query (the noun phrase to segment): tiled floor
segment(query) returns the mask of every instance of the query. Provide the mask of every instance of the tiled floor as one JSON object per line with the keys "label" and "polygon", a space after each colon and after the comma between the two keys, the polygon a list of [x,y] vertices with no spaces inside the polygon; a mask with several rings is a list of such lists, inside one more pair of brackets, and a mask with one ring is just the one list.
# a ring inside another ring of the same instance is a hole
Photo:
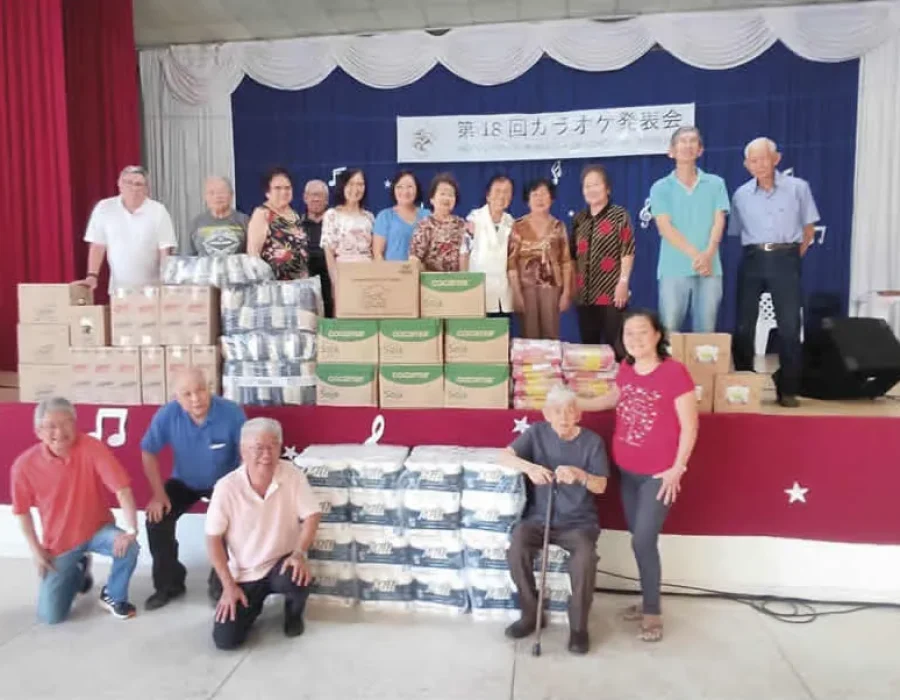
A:
{"label": "tiled floor", "polygon": [[[631,626],[615,618],[616,610],[631,601],[627,597],[598,595],[592,615],[593,650],[586,659],[565,652],[566,629],[556,624],[546,633],[541,659],[530,656],[530,640],[514,645],[503,638],[503,623],[416,615],[379,615],[352,610],[312,609],[304,637],[287,641],[280,632],[280,604],[268,607],[246,649],[229,653],[215,651],[210,640],[211,610],[204,597],[203,572],[192,572],[188,597],[164,609],[123,622],[113,619],[95,605],[96,590],[78,601],[71,621],[51,629],[33,623],[35,576],[29,560],[0,560],[4,594],[0,599],[0,697],[10,700],[41,698],[92,699],[291,699],[492,700],[606,699],[763,700],[886,700],[900,697],[900,669],[895,638],[900,627],[900,611],[875,611],[825,618],[808,625],[788,625],[770,620],[743,606],[722,601],[666,598],[667,638],[658,646],[637,642]],[[147,572],[139,570],[131,588],[134,600],[141,603],[150,591]]]}

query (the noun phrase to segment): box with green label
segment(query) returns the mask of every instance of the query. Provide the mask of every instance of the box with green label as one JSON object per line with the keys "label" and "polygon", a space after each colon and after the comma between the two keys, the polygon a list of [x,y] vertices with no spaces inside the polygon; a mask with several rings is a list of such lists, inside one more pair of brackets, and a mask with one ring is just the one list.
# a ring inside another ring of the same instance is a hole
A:
{"label": "box with green label", "polygon": [[379,370],[380,407],[385,408],[440,408],[444,406],[443,365],[382,365]]}
{"label": "box with green label", "polygon": [[454,317],[485,317],[485,274],[480,272],[445,272],[443,273],[422,273],[420,277],[421,297],[421,317],[449,318]]}
{"label": "box with green label", "polygon": [[506,409],[509,405],[509,364],[449,364],[445,365],[444,398],[444,405],[449,408],[487,408]]}
{"label": "box with green label", "polygon": [[372,364],[328,363],[319,363],[316,368],[317,380],[317,405],[324,406],[378,406],[377,377],[377,366]]}
{"label": "box with green label", "polygon": [[379,322],[379,352],[381,364],[439,364],[443,362],[443,337],[441,320],[434,318],[424,318],[422,319],[401,319],[383,320]]}
{"label": "box with green label", "polygon": [[377,320],[329,319],[321,318],[318,323],[317,356],[319,362],[353,364],[377,364],[379,358],[378,343],[378,324]]}
{"label": "box with green label", "polygon": [[445,324],[445,362],[450,363],[459,363],[500,364],[509,362],[509,320],[505,318],[476,318],[472,319],[446,319]]}

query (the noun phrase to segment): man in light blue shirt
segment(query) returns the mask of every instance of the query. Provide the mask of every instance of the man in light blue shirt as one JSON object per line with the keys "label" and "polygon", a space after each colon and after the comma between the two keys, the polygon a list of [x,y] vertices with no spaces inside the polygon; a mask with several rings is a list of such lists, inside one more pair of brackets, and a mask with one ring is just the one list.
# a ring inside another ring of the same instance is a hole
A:
{"label": "man in light blue shirt", "polygon": [[753,139],[745,148],[745,166],[754,178],[737,189],[734,195],[728,233],[741,238],[743,254],[739,271],[737,320],[737,329],[734,339],[734,361],[737,370],[753,370],[755,337],[760,295],[767,291],[771,294],[780,341],[779,349],[780,369],[775,378],[779,404],[796,408],[802,362],[801,327],[802,292],[801,287],[801,259],[814,239],[814,225],[820,218],[807,181],[786,175],[776,170],[781,157],[774,142],[766,137]]}
{"label": "man in light blue shirt", "polygon": [[662,239],[658,265],[659,309],[663,325],[670,331],[679,332],[690,307],[693,332],[714,332],[722,294],[722,271],[719,249],[729,205],[727,191],[723,178],[698,169],[696,163],[703,151],[702,136],[695,126],[684,126],[675,131],[671,139],[669,155],[676,163],[673,173],[653,183],[650,193],[650,207]]}

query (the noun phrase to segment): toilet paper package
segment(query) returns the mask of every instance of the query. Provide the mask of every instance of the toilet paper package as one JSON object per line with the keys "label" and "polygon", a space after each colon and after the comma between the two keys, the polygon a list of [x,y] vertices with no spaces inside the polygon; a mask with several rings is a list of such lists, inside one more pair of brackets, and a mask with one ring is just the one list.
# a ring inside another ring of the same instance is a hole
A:
{"label": "toilet paper package", "polygon": [[348,451],[348,461],[351,477],[351,485],[356,488],[371,489],[393,489],[397,488],[403,469],[404,462],[408,454],[408,448],[396,446],[382,445],[359,445]]}
{"label": "toilet paper package", "polygon": [[[567,574],[568,570],[568,564],[570,556],[568,552],[559,546],[551,544],[548,549],[548,559],[547,572]],[[534,568],[535,572],[540,572],[542,555],[539,551],[535,559]]]}
{"label": "toilet paper package", "polygon": [[502,571],[508,570],[507,552],[509,545],[509,536],[505,533],[478,530],[462,529],[460,533],[464,548],[464,561],[467,569],[476,569]]}
{"label": "toilet paper package", "polygon": [[462,569],[464,565],[464,548],[461,533],[457,530],[406,530],[409,542],[409,564],[415,567],[454,570]]}
{"label": "toilet paper package", "polygon": [[314,601],[349,606],[355,605],[359,597],[358,584],[353,564],[344,562],[310,561],[308,565],[312,579],[310,585],[310,600]]}
{"label": "toilet paper package", "polygon": [[420,446],[414,448],[407,459],[405,465],[406,469],[402,480],[404,488],[416,490],[459,491],[462,485],[462,460],[465,452],[462,448],[439,446]]}
{"label": "toilet paper package", "polygon": [[461,496],[459,492],[403,490],[403,505],[402,518],[403,526],[410,529],[449,530],[459,529]]}
{"label": "toilet paper package", "polygon": [[374,525],[355,525],[350,525],[355,546],[355,561],[360,564],[385,564],[403,566],[409,564],[409,542],[407,533],[397,527],[389,527]]}
{"label": "toilet paper package", "polygon": [[460,520],[462,528],[486,530],[505,533],[510,531],[519,518],[525,505],[526,497],[524,491],[520,493],[504,493],[481,491],[463,491],[461,501],[461,513]]}
{"label": "toilet paper package", "polygon": [[374,564],[357,564],[356,571],[359,589],[359,599],[366,607],[373,608],[405,610],[411,609],[411,604],[415,597],[415,584],[413,576],[408,567],[401,566]]}
{"label": "toilet paper package", "polygon": [[392,527],[402,526],[402,492],[380,489],[354,488],[350,489],[350,501],[349,518],[352,523],[359,524],[378,525]]}
{"label": "toilet paper package", "polygon": [[468,594],[464,577],[461,571],[442,569],[421,569],[413,568],[412,572],[415,583],[415,597],[413,609],[418,612],[434,612],[446,614],[461,614],[467,612],[469,605]]}
{"label": "toilet paper package", "polygon": [[517,470],[500,465],[500,459],[505,450],[492,448],[473,448],[467,451],[462,464],[463,476],[463,490],[482,491],[508,493],[524,492],[524,485],[521,474]]}
{"label": "toilet paper package", "polygon": [[345,523],[351,520],[352,511],[349,488],[311,487],[319,503],[322,514],[321,523]]}
{"label": "toilet paper package", "polygon": [[572,591],[570,579],[567,574],[553,573],[548,573],[546,577],[545,596],[545,604],[551,615],[555,613],[560,613],[564,614],[567,612]]}
{"label": "toilet paper package", "polygon": [[475,619],[516,619],[519,615],[518,595],[508,572],[477,570],[470,570],[466,569],[466,581],[472,613]]}
{"label": "toilet paper package", "polygon": [[252,331],[220,337],[223,358],[227,361],[282,361],[291,362],[316,360],[316,334],[307,331],[290,330],[277,332]]}
{"label": "toilet paper package", "polygon": [[311,560],[350,562],[354,561],[354,540],[350,525],[346,523],[331,523],[323,522],[318,527],[315,538],[309,549],[308,555]]}
{"label": "toilet paper package", "polygon": [[311,486],[316,487],[343,488],[349,488],[351,479],[349,465],[340,450],[341,445],[311,445],[293,460],[295,464],[303,470]]}
{"label": "toilet paper package", "polygon": [[260,258],[243,254],[236,255],[184,256],[168,256],[163,267],[162,282],[167,285],[192,285],[224,287],[230,285],[244,285],[274,280],[274,273],[271,267]]}
{"label": "toilet paper package", "polygon": [[225,335],[247,331],[303,330],[317,332],[317,317],[323,315],[324,310],[321,293],[321,284],[318,277],[297,280],[266,282],[251,285],[228,287],[222,290],[221,299],[222,329]]}

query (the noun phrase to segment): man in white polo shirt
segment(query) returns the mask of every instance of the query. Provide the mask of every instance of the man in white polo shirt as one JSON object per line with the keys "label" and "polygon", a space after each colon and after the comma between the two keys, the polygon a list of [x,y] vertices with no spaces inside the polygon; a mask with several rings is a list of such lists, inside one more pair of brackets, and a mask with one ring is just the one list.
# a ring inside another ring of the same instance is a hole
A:
{"label": "man in white polo shirt", "polygon": [[95,207],[88,223],[84,240],[90,244],[86,278],[81,282],[94,290],[105,257],[111,271],[109,288],[141,286],[160,282],[160,265],[177,244],[170,214],[162,204],[149,198],[147,172],[142,166],[127,166],[121,171],[118,182],[119,196],[101,200]]}

